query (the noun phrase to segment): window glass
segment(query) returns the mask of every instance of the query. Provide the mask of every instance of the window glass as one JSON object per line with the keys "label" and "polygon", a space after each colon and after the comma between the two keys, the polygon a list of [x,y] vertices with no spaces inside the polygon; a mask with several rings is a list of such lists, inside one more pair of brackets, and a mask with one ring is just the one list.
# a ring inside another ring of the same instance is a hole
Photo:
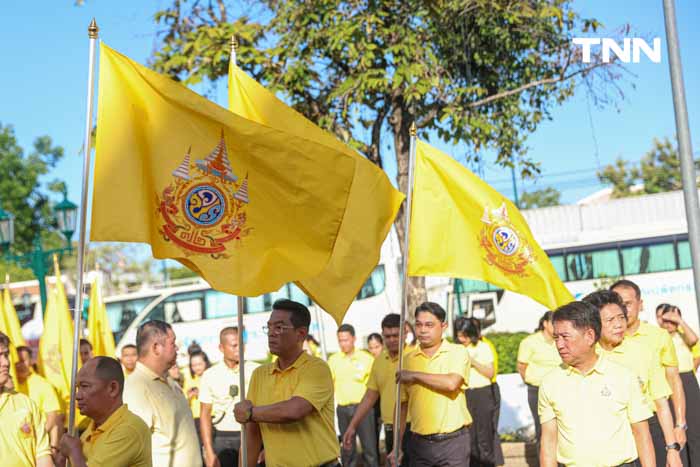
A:
{"label": "window glass", "polygon": [[492,285],[486,282],[477,280],[467,279],[455,279],[455,292],[459,294],[483,292],[500,290],[499,288]]}
{"label": "window glass", "polygon": [[290,299],[303,304],[307,306],[311,306],[311,301],[309,297],[297,286],[293,283],[289,283],[290,291]]}
{"label": "window glass", "polygon": [[379,294],[383,292],[385,288],[385,272],[384,265],[378,265],[372,272],[358,293],[357,298],[359,300],[371,297]]}
{"label": "window glass", "polygon": [[682,269],[688,269],[692,267],[691,262],[691,257],[690,246],[689,241],[679,241],[678,246],[679,268]]}
{"label": "window glass", "polygon": [[549,257],[552,264],[559,277],[563,281],[567,281],[566,274],[566,269],[563,255],[554,255]]}
{"label": "window glass", "polygon": [[155,320],[165,321],[165,316],[164,305],[163,301],[151,309],[151,310],[143,321],[144,323],[148,321]]}
{"label": "window glass", "polygon": [[211,319],[227,317],[233,317],[237,316],[237,297],[233,295],[215,290],[207,290],[205,294],[206,314],[207,319]]}
{"label": "window glass", "polygon": [[176,294],[166,299],[164,303],[164,307],[165,321],[171,324],[183,322],[195,321],[203,319],[203,307],[204,291],[190,292]]}
{"label": "window glass", "polygon": [[602,250],[589,252],[569,254],[566,255],[568,278],[570,281],[577,280],[582,280],[607,277],[617,277],[621,275],[621,271],[617,249]]}
{"label": "window glass", "polygon": [[676,266],[674,247],[673,243],[666,243],[662,244],[628,247],[622,249],[624,272],[626,274],[639,274],[675,270]]}
{"label": "window glass", "polygon": [[266,311],[265,302],[265,295],[259,295],[261,296],[247,298],[246,303],[246,313],[250,314],[253,313],[258,313]]}
{"label": "window glass", "polygon": [[147,297],[143,298],[114,302],[105,304],[110,328],[115,335],[115,341],[119,340],[127,328],[137,316],[155,297]]}

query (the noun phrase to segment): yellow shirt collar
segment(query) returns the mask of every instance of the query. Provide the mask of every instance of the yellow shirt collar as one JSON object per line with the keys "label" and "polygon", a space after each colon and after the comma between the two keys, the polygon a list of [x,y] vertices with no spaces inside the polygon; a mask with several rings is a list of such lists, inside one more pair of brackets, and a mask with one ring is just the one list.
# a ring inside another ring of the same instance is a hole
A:
{"label": "yellow shirt collar", "polygon": [[302,351],[299,357],[287,368],[283,370],[279,368],[279,358],[270,368],[270,374],[274,374],[275,372],[279,372],[283,373],[292,369],[300,368],[302,366],[311,358],[306,351]]}
{"label": "yellow shirt collar", "polygon": [[441,342],[440,346],[433,356],[431,357],[430,357],[424,353],[423,348],[419,345],[417,346],[415,351],[416,355],[422,355],[427,358],[430,359],[434,358],[438,355],[442,353],[448,352],[450,344],[444,338]]}
{"label": "yellow shirt collar", "polygon": [[136,362],[136,366],[134,371],[140,371],[144,373],[150,378],[154,380],[158,380],[162,381],[167,382],[167,379],[157,374],[152,370],[148,367],[140,362]]}
{"label": "yellow shirt collar", "polygon": [[605,362],[605,358],[602,355],[598,354],[598,359],[594,367],[589,370],[584,374],[575,368],[571,366],[567,366],[566,370],[568,375],[574,374],[578,374],[583,376],[587,376],[595,372],[600,374],[604,374],[607,370],[607,366]]}
{"label": "yellow shirt collar", "polygon": [[90,437],[96,434],[103,433],[109,430],[120,422],[126,413],[128,409],[126,404],[122,404],[116,411],[111,414],[105,422],[96,428],[94,420],[90,422],[88,429],[88,434],[85,438],[89,440]]}

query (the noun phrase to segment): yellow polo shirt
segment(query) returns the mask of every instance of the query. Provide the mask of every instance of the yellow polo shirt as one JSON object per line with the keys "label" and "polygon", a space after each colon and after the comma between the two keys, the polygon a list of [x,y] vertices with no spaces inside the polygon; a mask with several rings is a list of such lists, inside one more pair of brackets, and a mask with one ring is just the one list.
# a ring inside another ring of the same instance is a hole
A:
{"label": "yellow polo shirt", "polygon": [[355,349],[352,354],[348,355],[342,352],[338,352],[332,355],[328,361],[328,365],[331,371],[334,383],[336,403],[341,406],[353,404],[358,404],[362,399],[364,395],[374,359],[372,355],[365,351]]}
{"label": "yellow polo shirt", "polygon": [[691,348],[693,358],[697,358],[700,357],[700,342],[698,342]]}
{"label": "yellow polo shirt", "polygon": [[499,364],[499,359],[497,350],[495,346],[491,340],[484,336],[482,336],[481,341],[487,344],[490,348],[492,352],[493,356],[493,362],[494,374],[491,380],[493,383],[497,383],[498,368]]}
{"label": "yellow polo shirt", "polygon": [[678,368],[680,373],[694,372],[693,353],[690,347],[685,342],[679,332],[676,332],[671,335],[673,344],[675,349],[678,361]]}
{"label": "yellow polo shirt", "polygon": [[[188,398],[188,394],[189,390],[195,388],[199,389],[200,385],[200,377],[195,375],[190,377],[186,378],[183,386],[183,391],[189,403],[193,418],[200,418],[200,402],[199,397]],[[189,369],[184,370],[189,372]]]}
{"label": "yellow polo shirt", "polygon": [[[494,363],[494,355],[489,345],[480,340],[476,345],[471,344],[466,347],[471,362],[476,362],[483,365],[489,365]],[[473,365],[470,365],[469,378],[469,388],[475,389],[489,386],[492,384],[492,380],[475,369]]]}
{"label": "yellow polo shirt", "polygon": [[54,412],[61,412],[62,408],[57,394],[54,388],[46,379],[39,375],[32,372],[23,383],[18,382],[16,388],[17,392],[21,393],[29,397],[45,415]]}
{"label": "yellow polo shirt", "polygon": [[142,419],[130,412],[125,403],[115,411],[103,424],[96,428],[92,420],[87,429],[81,436],[82,451],[87,463],[91,467],[152,467],[151,452],[151,432]]}
{"label": "yellow polo shirt", "polygon": [[163,378],[144,365],[139,361],[134,371],[125,382],[123,398],[124,403],[128,405],[130,411],[141,418],[145,422],[151,433],[151,440],[152,460],[154,465],[158,466],[181,465],[190,467],[200,467],[202,463],[200,449],[193,418],[187,401],[180,387],[169,378]]}
{"label": "yellow polo shirt", "polygon": [[408,415],[411,421],[411,431],[423,435],[446,433],[450,433],[471,424],[472,419],[467,409],[464,391],[469,383],[469,375],[470,365],[469,356],[464,346],[452,344],[444,339],[433,357],[428,357],[420,347],[404,356],[403,368],[407,370],[433,374],[446,374],[453,373],[463,377],[464,383],[461,388],[451,394],[446,394],[435,391],[419,384],[401,385],[402,394],[401,401],[408,402]]}
{"label": "yellow polo shirt", "polygon": [[[234,417],[233,408],[240,400],[239,375],[239,366],[233,369],[228,367],[223,360],[205,371],[201,379],[199,387],[199,403],[212,404],[212,420],[217,431],[241,431],[241,427]],[[250,386],[251,373],[260,365],[254,362],[245,361],[245,369],[246,389]],[[235,386],[238,393],[235,398],[231,396],[230,386]]]}
{"label": "yellow polo shirt", "polygon": [[393,425],[393,421],[396,393],[396,372],[398,368],[398,356],[391,358],[386,348],[380,355],[375,358],[369,378],[367,382],[367,388],[379,393],[381,418],[383,423],[389,425]]}
{"label": "yellow polo shirt", "polygon": [[562,366],[551,371],[544,378],[539,389],[539,416],[542,424],[556,419],[558,433],[557,442],[557,459],[560,464],[576,467],[593,467],[614,466],[631,462],[638,457],[631,424],[646,420],[652,415],[641,391],[635,375],[629,370],[600,356],[594,367],[584,375],[572,367]]}
{"label": "yellow polo shirt", "polygon": [[300,397],[311,403],[315,410],[302,420],[292,423],[283,424],[259,423],[265,450],[266,466],[271,467],[302,467],[317,466],[336,459],[339,455],[339,445],[334,426],[334,412],[333,381],[328,365],[322,360],[302,352],[295,362],[284,370],[280,370],[277,362],[271,363],[258,367],[252,374],[248,397],[255,406],[265,406],[288,400],[294,397]]}
{"label": "yellow polo shirt", "polygon": [[547,342],[542,331],[538,331],[528,336],[521,341],[518,352],[517,361],[521,363],[527,364],[525,375],[525,383],[535,386],[539,386],[543,378],[547,373],[561,365],[562,362],[553,339],[551,342]]}
{"label": "yellow polo shirt", "polygon": [[633,335],[628,335],[624,338],[635,341],[639,341],[642,346],[647,346],[653,349],[656,354],[659,355],[661,363],[665,367],[678,367],[678,360],[670,334],[666,330],[643,321],[640,321],[640,325]]}
{"label": "yellow polo shirt", "polygon": [[0,395],[0,456],[2,465],[17,467],[34,467],[38,459],[51,455],[48,435],[45,430],[45,418],[38,406],[25,395],[12,391],[4,390]]}
{"label": "yellow polo shirt", "polygon": [[625,338],[618,346],[609,351],[604,349],[598,344],[597,349],[598,353],[609,360],[630,370],[636,377],[640,388],[650,409],[655,412],[656,408],[654,402],[656,400],[669,397],[672,392],[665,375],[665,370],[656,354],[648,347],[641,346],[641,340],[632,341]]}

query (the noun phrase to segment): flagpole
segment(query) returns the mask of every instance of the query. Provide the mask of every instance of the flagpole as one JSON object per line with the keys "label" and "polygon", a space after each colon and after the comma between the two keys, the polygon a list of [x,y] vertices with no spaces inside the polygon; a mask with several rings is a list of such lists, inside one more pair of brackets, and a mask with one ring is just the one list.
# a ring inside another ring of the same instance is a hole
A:
{"label": "flagpole", "polygon": [[[238,295],[238,309],[237,313],[238,327],[239,366],[239,389],[240,401],[246,400],[245,376],[244,341],[244,322],[243,317],[246,307],[246,298]],[[241,428],[241,447],[240,449],[241,465],[247,467],[248,463],[247,436],[245,424]],[[238,44],[235,35],[232,34],[230,44],[230,62],[237,65],[237,56],[236,51]]]}
{"label": "flagpole", "polygon": [[[417,131],[414,121],[410,128],[410,141],[407,190],[406,194],[404,243],[402,269],[403,292],[402,297],[402,305],[400,317],[398,361],[398,373],[403,369],[403,351],[405,343],[405,322],[408,311],[408,259],[410,223],[414,175],[414,169],[416,154],[416,143]],[[401,383],[399,379],[396,386],[393,438],[393,443],[397,464],[401,450],[400,436],[401,390]]]}
{"label": "flagpole", "polygon": [[93,18],[88,28],[89,44],[89,66],[87,90],[87,98],[86,121],[85,126],[82,183],[79,230],[77,253],[77,268],[76,291],[73,319],[74,329],[73,351],[72,360],[68,430],[71,435],[75,435],[75,393],[77,374],[78,357],[83,301],[83,276],[85,259],[86,235],[86,223],[88,204],[88,189],[90,166],[91,136],[93,117],[94,79],[96,49],[99,29],[94,18]]}

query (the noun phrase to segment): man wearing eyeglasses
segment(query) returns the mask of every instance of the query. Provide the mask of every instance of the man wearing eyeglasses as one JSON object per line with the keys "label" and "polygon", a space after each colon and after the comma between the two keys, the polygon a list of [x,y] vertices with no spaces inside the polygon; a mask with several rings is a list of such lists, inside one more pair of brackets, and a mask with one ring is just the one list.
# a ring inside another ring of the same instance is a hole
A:
{"label": "man wearing eyeglasses", "polygon": [[[200,421],[205,467],[217,467],[237,465],[240,446],[240,437],[241,425],[236,421],[232,410],[235,404],[240,401],[239,374],[239,350],[238,327],[226,327],[220,333],[220,340],[219,349],[223,355],[223,360],[205,371],[200,382],[199,393],[199,400],[201,408]],[[246,361],[246,384],[249,385],[251,372],[260,365]]]}
{"label": "man wearing eyeglasses", "polygon": [[308,308],[300,303],[284,299],[275,302],[267,326],[263,329],[267,333],[270,352],[278,357],[276,361],[259,367],[252,373],[247,400],[237,403],[234,410],[236,420],[244,425],[247,437],[248,465],[242,467],[254,467],[264,443],[266,466],[271,467],[305,467],[309,466],[334,467],[338,466],[339,447],[334,428],[334,412],[333,382],[329,366],[321,359],[311,356],[302,349],[310,323],[310,314]]}

